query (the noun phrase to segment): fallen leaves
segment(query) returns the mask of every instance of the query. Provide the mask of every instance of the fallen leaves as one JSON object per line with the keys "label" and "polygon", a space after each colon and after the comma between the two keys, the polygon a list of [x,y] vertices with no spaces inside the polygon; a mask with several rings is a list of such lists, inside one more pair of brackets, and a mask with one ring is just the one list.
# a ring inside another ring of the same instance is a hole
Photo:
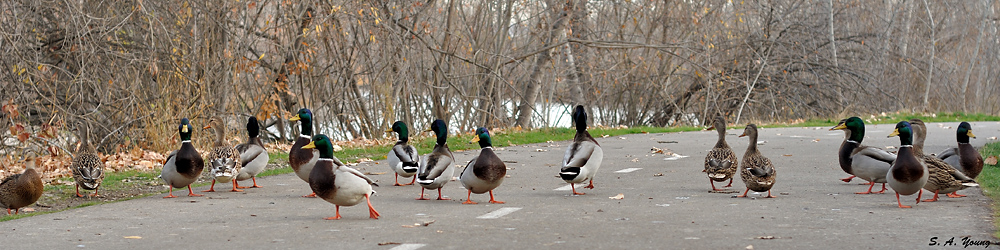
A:
{"label": "fallen leaves", "polygon": [[624,199],[624,195],[625,194],[621,193],[617,195],[612,197],[609,197],[609,199],[621,200]]}
{"label": "fallen leaves", "polygon": [[402,225],[402,227],[407,228],[424,227],[426,227],[434,223],[436,221],[434,220],[430,220],[432,221],[427,221],[420,223],[415,223],[412,225]]}
{"label": "fallen leaves", "polygon": [[985,164],[992,165],[996,165],[998,162],[998,158],[995,154],[994,156],[990,156],[985,159],[984,162]]}

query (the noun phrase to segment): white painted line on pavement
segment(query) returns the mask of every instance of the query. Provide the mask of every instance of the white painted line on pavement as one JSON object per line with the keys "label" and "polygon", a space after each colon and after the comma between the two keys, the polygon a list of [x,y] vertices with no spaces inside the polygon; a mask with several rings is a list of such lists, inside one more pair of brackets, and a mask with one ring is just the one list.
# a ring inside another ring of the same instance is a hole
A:
{"label": "white painted line on pavement", "polygon": [[418,249],[422,247],[426,246],[426,244],[402,244],[400,245],[392,248],[389,250],[413,250]]}
{"label": "white painted line on pavement", "polygon": [[[554,189],[554,191],[568,191],[572,190],[572,185],[574,184],[569,184],[571,185],[565,185],[565,186]],[[579,183],[577,184],[575,184],[582,188],[588,184]]]}
{"label": "white painted line on pavement", "polygon": [[643,168],[627,168],[620,170],[614,172],[619,173],[628,173],[636,171],[641,169]]}
{"label": "white painted line on pavement", "polygon": [[517,207],[506,207],[491,212],[481,216],[477,217],[479,219],[496,219],[501,217],[519,210],[523,208]]}

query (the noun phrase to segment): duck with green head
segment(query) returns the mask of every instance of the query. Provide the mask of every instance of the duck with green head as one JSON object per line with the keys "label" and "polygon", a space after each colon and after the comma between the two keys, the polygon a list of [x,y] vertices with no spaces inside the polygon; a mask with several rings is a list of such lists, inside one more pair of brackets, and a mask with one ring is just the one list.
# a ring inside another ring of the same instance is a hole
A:
{"label": "duck with green head", "polygon": [[370,219],[377,219],[380,215],[373,207],[370,201],[370,197],[374,192],[371,186],[378,186],[374,181],[355,169],[346,166],[333,158],[333,144],[327,136],[321,134],[315,136],[311,142],[303,146],[304,149],[316,149],[319,153],[319,157],[309,176],[309,185],[316,196],[336,206],[336,216],[324,218],[330,220],[340,219],[339,208],[343,206],[353,206],[358,204],[364,199],[368,204]]}
{"label": "duck with green head", "polygon": [[177,198],[172,193],[172,188],[179,188],[188,187],[189,191],[188,197],[203,196],[200,194],[194,194],[190,185],[196,181],[201,174],[204,168],[204,161],[191,142],[191,137],[193,128],[187,118],[182,118],[178,130],[178,132],[182,143],[180,149],[171,152],[167,158],[161,172],[160,178],[164,180],[169,187],[169,195],[162,198]]}
{"label": "duck with green head", "polygon": [[957,147],[948,148],[936,156],[950,165],[959,170],[967,176],[974,179],[983,171],[984,161],[981,154],[970,143],[970,138],[977,138],[972,132],[971,124],[967,122],[961,122],[956,131]]}
{"label": "duck with green head", "polygon": [[[387,155],[388,163],[391,169],[395,174],[394,186],[399,186],[412,185],[416,180],[416,174],[418,170],[419,156],[415,147],[408,144],[409,139],[408,134],[408,128],[405,122],[401,121],[397,121],[393,124],[391,129],[384,131],[390,133],[394,132],[398,134],[398,140]],[[405,178],[412,177],[411,183],[406,184],[399,184],[398,179],[401,176]]]}
{"label": "duck with green head", "polygon": [[587,115],[583,106],[578,104],[575,108],[571,117],[574,122],[577,131],[572,142],[567,149],[563,160],[559,175],[565,182],[570,183],[573,196],[586,194],[575,191],[575,184],[578,183],[590,182],[585,188],[594,189],[593,180],[603,161],[603,151],[600,145],[590,134],[587,130]]}
{"label": "duck with green head", "polygon": [[[319,158],[319,152],[313,149],[302,148],[311,142],[313,113],[307,108],[302,108],[289,121],[300,121],[300,135],[293,144],[289,152],[289,164],[299,178],[308,183],[310,175],[314,166]],[[312,198],[316,197],[316,193],[303,196]]]}
{"label": "duck with green head", "polygon": [[894,130],[888,137],[899,136],[901,145],[897,153],[897,158],[892,164],[886,178],[889,185],[896,193],[898,206],[901,208],[911,208],[902,204],[900,200],[900,195],[910,195],[917,193],[916,203],[919,203],[923,188],[927,181],[929,173],[925,164],[917,158],[914,152],[912,143],[913,135],[912,128],[909,122],[905,121],[900,121],[896,126]]}
{"label": "duck with green head", "polygon": [[444,185],[451,181],[454,175],[454,166],[453,168],[454,157],[447,144],[448,130],[446,123],[442,119],[438,119],[432,122],[431,128],[427,131],[433,131],[436,136],[436,142],[432,152],[423,158],[425,161],[420,165],[416,175],[416,182],[421,185],[421,196],[416,200],[427,200],[424,196],[424,189],[437,189],[439,195],[437,200],[450,200],[450,198],[446,198],[442,196],[441,191]]}
{"label": "duck with green head", "polygon": [[269,156],[267,151],[264,147],[263,143],[259,137],[260,129],[257,118],[253,116],[250,116],[246,125],[248,136],[248,142],[236,146],[237,151],[240,153],[240,160],[242,169],[235,179],[238,181],[243,181],[248,179],[252,179],[253,185],[249,187],[236,187],[239,188],[261,188],[256,182],[255,176],[263,171],[266,167],[269,161]]}
{"label": "duck with green head", "polygon": [[928,169],[928,179],[923,189],[930,191],[934,194],[931,199],[923,200],[925,202],[931,202],[938,201],[938,194],[949,194],[948,197],[958,198],[950,194],[969,187],[979,186],[973,179],[966,176],[961,172],[939,158],[922,153],[927,131],[926,126],[922,120],[915,118],[909,121],[913,132],[913,151],[919,160],[923,162]]}
{"label": "duck with green head", "polygon": [[462,204],[478,204],[475,202],[471,201],[471,193],[480,194],[490,192],[490,203],[501,204],[505,202],[495,200],[492,191],[502,183],[506,174],[506,167],[502,160],[494,153],[489,132],[486,128],[481,127],[476,130],[476,135],[469,143],[478,142],[481,148],[479,156],[473,158],[462,172],[459,178],[464,187],[468,190],[467,200]]}
{"label": "duck with green head", "polygon": [[842,121],[837,125],[829,130],[845,130],[846,137],[840,148],[838,155],[840,165],[844,171],[855,176],[841,180],[848,183],[852,177],[857,176],[869,182],[869,189],[865,192],[859,192],[855,194],[872,194],[872,189],[876,183],[882,183],[882,189],[876,193],[885,193],[886,176],[896,156],[878,148],[861,145],[865,135],[865,125],[862,119],[858,117],[851,117]]}

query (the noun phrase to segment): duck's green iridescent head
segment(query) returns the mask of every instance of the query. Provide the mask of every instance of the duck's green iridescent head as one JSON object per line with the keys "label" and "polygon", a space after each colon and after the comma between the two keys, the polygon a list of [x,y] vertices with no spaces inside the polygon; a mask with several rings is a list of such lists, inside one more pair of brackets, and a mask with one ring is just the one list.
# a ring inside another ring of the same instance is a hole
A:
{"label": "duck's green iridescent head", "polygon": [[433,131],[437,137],[437,141],[436,141],[438,145],[443,145],[447,142],[448,131],[446,123],[442,119],[437,119],[432,122],[430,129],[426,131]]}
{"label": "duck's green iridescent head", "polygon": [[300,134],[308,136],[312,134],[312,124],[311,122],[313,118],[310,110],[306,108],[302,108],[297,112],[295,116],[288,120],[291,121],[301,121],[300,130]]}
{"label": "duck's green iridescent head", "polygon": [[315,136],[314,136],[312,141],[308,144],[302,147],[304,149],[312,149],[314,148],[318,150],[320,154],[319,158],[328,159],[333,159],[333,145],[331,140],[325,135],[320,134]]}
{"label": "duck's green iridescent head", "polygon": [[901,145],[912,145],[912,135],[913,131],[910,123],[906,121],[902,121],[896,124],[894,131],[887,137],[899,136],[900,138]]}
{"label": "duck's green iridescent head", "polygon": [[193,129],[188,118],[181,118],[181,123],[178,129],[180,136],[181,140],[184,141],[190,141],[193,130]]}
{"label": "duck's green iridescent head", "polygon": [[851,134],[850,140],[855,141],[861,143],[864,137],[865,131],[865,123],[861,118],[857,117],[851,117],[844,120],[834,128],[831,128],[831,130],[849,130]]}
{"label": "duck's green iridescent head", "polygon": [[394,122],[390,130],[386,130],[387,133],[393,132],[397,133],[400,141],[408,141],[408,128],[404,121],[397,121],[395,122]]}
{"label": "duck's green iridescent head", "polygon": [[958,127],[956,136],[959,143],[969,143],[969,138],[976,138],[976,136],[972,133],[972,129],[971,125],[967,122],[961,122],[959,126]]}
{"label": "duck's green iridescent head", "polygon": [[489,132],[485,127],[481,127],[476,130],[476,137],[474,137],[470,143],[473,142],[478,142],[481,148],[490,147],[492,146],[491,139]]}

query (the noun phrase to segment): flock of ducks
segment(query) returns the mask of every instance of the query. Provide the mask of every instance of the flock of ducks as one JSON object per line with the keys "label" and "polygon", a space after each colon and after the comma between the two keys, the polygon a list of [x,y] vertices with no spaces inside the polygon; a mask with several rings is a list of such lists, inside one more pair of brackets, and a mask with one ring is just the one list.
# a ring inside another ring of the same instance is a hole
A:
{"label": "flock of ducks", "polygon": [[[855,176],[869,182],[868,190],[857,194],[885,193],[887,184],[895,191],[899,208],[910,208],[902,204],[899,196],[916,194],[918,204],[924,189],[934,193],[934,197],[924,202],[936,201],[939,193],[952,197],[962,197],[957,191],[977,185],[974,179],[983,169],[983,158],[969,143],[969,138],[975,138],[970,124],[962,121],[956,133],[958,145],[935,156],[924,154],[923,147],[927,129],[920,119],[899,122],[889,137],[898,136],[901,144],[895,155],[882,149],[861,145],[865,135],[865,122],[857,117],[850,117],[829,130],[845,130],[845,139],[837,153],[841,169],[852,176],[840,180],[849,183]],[[246,125],[249,137],[246,143],[233,146],[225,142],[226,130],[222,118],[212,117],[203,129],[214,129],[216,139],[208,156],[204,159],[190,142],[194,128],[186,117],[181,119],[178,131],[181,141],[180,148],[170,153],[162,169],[160,178],[170,187],[166,198],[175,198],[173,188],[188,188],[188,196],[203,196],[193,192],[191,185],[202,175],[207,160],[212,186],[206,192],[214,192],[215,183],[232,182],[232,192],[242,192],[241,188],[259,188],[254,177],[264,170],[270,158],[259,137],[260,127],[256,117],[250,117]],[[339,207],[367,203],[370,218],[377,219],[380,215],[371,204],[372,186],[379,186],[372,179],[343,163],[333,155],[333,142],[325,135],[312,135],[313,113],[304,107],[290,121],[300,122],[300,134],[289,151],[289,164],[299,178],[308,183],[312,193],[302,197],[318,197],[336,206],[336,214],[327,220],[340,219]],[[438,118],[425,132],[433,132],[437,139],[432,152],[421,157],[414,146],[410,145],[408,127],[403,121],[396,121],[386,133],[397,133],[398,140],[387,155],[388,164],[395,174],[394,186],[421,185],[421,192],[417,200],[425,200],[425,190],[438,190],[438,200],[450,200],[441,195],[441,189],[453,178],[455,158],[447,144],[448,130],[446,123]],[[704,171],[709,179],[713,192],[727,192],[716,187],[715,182],[730,182],[722,188],[729,188],[738,169],[747,191],[736,197],[746,197],[749,191],[768,192],[766,198],[775,198],[770,191],[775,183],[776,171],[771,161],[757,149],[758,130],[755,124],[747,125],[740,137],[749,137],[749,143],[741,161],[737,165],[737,156],[726,142],[726,119],[718,115],[709,129],[718,131],[718,141],[705,158]],[[570,184],[573,195],[585,195],[576,190],[576,184],[588,183],[583,188],[594,189],[593,180],[603,160],[603,149],[587,130],[587,115],[582,106],[576,106],[571,116],[577,131],[564,156],[559,174],[560,178]],[[493,151],[489,130],[480,126],[471,142],[477,142],[481,149],[479,155],[469,161],[457,178],[469,193],[463,204],[475,204],[470,195],[489,193],[491,203],[505,203],[494,198],[493,190],[501,185],[506,175],[506,165]],[[37,201],[44,190],[40,175],[34,168],[35,156],[30,151],[25,160],[27,166],[23,173],[6,177],[0,185],[0,204],[10,213]],[[78,124],[82,130],[80,143],[71,166],[76,184],[76,197],[83,197],[78,189],[93,190],[95,197],[103,179],[103,164],[90,141],[89,127]],[[253,180],[253,186],[241,187],[237,181]],[[398,183],[399,176],[412,179],[407,185]],[[881,191],[872,192],[874,184],[882,183]]]}

